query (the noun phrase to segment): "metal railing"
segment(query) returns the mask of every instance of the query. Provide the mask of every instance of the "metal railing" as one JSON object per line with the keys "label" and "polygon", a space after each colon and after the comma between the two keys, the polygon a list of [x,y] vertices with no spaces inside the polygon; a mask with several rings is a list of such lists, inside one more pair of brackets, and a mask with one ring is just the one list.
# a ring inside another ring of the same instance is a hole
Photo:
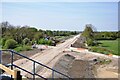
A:
{"label": "metal railing", "polygon": [[[32,75],[33,76],[32,79],[35,80],[35,76],[37,76],[45,80],[49,80],[48,79],[43,77],[43,76],[40,75],[35,72],[36,71],[35,66],[36,68],[35,64],[37,64],[41,65],[41,66],[46,68],[52,71],[52,79],[54,79],[54,73],[55,73],[59,74],[63,76],[69,80],[70,80],[72,79],[68,76],[60,72],[45,65],[41,63],[30,58],[26,56],[24,56],[24,55],[14,51],[15,50],[9,50],[11,49],[7,50],[0,50],[0,60],[1,58],[2,60],[1,54],[2,56],[2,51],[7,51],[11,53],[11,68],[13,71],[13,67],[19,68],[20,69]],[[29,60],[33,62],[33,72],[31,72],[18,66],[13,63],[14,62],[13,58],[14,60],[14,54],[18,55]],[[1,63],[1,60],[0,61]]]}

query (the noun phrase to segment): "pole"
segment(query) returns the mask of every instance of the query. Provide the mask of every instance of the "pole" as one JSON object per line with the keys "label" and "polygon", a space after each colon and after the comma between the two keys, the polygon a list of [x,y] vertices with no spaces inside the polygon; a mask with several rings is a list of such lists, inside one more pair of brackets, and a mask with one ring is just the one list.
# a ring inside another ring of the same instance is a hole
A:
{"label": "pole", "polygon": [[[2,64],[2,51],[0,49],[0,64]],[[2,74],[2,70],[0,68],[0,74]],[[0,78],[0,80],[1,80],[1,79]]]}

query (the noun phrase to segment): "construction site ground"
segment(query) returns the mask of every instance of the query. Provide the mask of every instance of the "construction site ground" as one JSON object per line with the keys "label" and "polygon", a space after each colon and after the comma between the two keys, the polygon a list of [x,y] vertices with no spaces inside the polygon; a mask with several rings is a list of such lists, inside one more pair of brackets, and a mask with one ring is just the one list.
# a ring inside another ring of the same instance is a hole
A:
{"label": "construction site ground", "polygon": [[[108,55],[101,56],[93,54],[89,54],[92,52],[82,50],[81,52],[77,52],[72,50],[69,50],[71,45],[79,36],[78,34],[77,36],[76,36],[65,41],[65,42],[58,45],[54,47],[46,49],[46,50],[41,51],[37,52],[33,55],[29,56],[30,58],[35,60],[54,69],[59,71],[73,78],[117,78],[119,77],[118,70],[118,59],[120,58],[115,58],[111,56],[106,56]],[[33,70],[32,65],[33,65],[29,60],[22,58],[24,59],[16,59],[18,60],[14,61],[14,64],[18,65],[18,66],[23,68],[29,71],[31,71]],[[43,76],[43,77],[50,78],[52,73],[53,72],[36,64],[36,73]],[[21,74],[26,77],[33,77],[27,73],[23,71],[21,71]],[[55,77],[61,77],[60,75],[56,74],[55,73]],[[37,79],[37,76],[36,77]]]}

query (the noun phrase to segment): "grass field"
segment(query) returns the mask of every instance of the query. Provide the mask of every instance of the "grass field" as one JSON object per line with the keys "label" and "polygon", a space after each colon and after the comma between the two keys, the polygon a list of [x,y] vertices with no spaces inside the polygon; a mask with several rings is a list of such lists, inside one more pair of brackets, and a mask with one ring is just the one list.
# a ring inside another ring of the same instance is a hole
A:
{"label": "grass field", "polygon": [[120,44],[120,39],[116,39],[118,40],[99,40],[98,42],[100,43],[99,46],[93,46],[89,49],[92,50],[90,51],[97,52],[105,54],[111,54],[120,55],[120,45],[117,44]]}
{"label": "grass field", "polygon": [[120,48],[120,45],[118,45],[119,41],[119,39],[115,40],[104,40],[98,41],[101,43],[103,43],[99,45],[104,48],[105,48],[114,52],[113,54],[118,54],[119,53],[119,49],[117,48]]}

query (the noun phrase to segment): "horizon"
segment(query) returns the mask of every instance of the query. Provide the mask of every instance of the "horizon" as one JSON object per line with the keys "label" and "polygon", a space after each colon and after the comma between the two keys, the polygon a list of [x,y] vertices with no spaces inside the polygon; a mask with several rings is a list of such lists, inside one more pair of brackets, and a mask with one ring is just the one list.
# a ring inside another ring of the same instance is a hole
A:
{"label": "horizon", "polygon": [[26,25],[37,28],[37,29],[48,30],[53,30],[72,31],[83,31],[85,27],[83,27],[87,24],[91,24],[95,27],[97,31],[118,31],[118,3],[116,2],[70,2],[72,3],[64,2],[30,2],[32,3],[26,2],[3,2],[2,5],[2,13],[3,11],[2,22],[7,21],[11,24],[16,26],[18,25],[22,26]]}
{"label": "horizon", "polygon": [[[35,28],[39,31],[40,30],[42,30],[45,31],[50,29],[43,30],[45,29],[39,29],[33,26],[23,25],[24,26],[17,25],[13,25],[8,22],[8,21],[4,21],[7,22],[14,27],[16,28],[20,27],[18,28],[26,27],[31,28]],[[92,30],[95,32],[119,32],[120,30],[116,31],[99,31],[95,30],[92,26]],[[72,30],[49,30],[52,31],[68,31],[73,32],[71,31],[75,32]],[[80,31],[76,30],[76,32],[83,32],[84,30],[80,30],[82,31],[78,30]],[[85,29],[85,27],[83,28]]]}

